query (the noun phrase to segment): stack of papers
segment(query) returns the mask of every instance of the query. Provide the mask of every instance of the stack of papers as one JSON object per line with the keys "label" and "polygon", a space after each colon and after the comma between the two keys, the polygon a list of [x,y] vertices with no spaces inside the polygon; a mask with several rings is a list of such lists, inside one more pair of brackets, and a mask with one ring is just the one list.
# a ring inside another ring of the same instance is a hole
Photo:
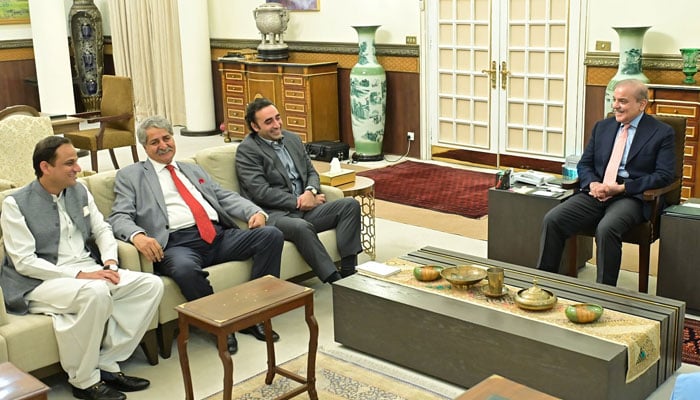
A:
{"label": "stack of papers", "polygon": [[356,267],[357,271],[364,274],[372,275],[382,277],[387,277],[399,273],[401,270],[401,268],[387,265],[382,263],[372,261],[368,261]]}
{"label": "stack of papers", "polygon": [[700,219],[700,203],[691,203],[687,202],[682,204],[668,206],[664,211],[665,214],[684,217],[696,219]]}

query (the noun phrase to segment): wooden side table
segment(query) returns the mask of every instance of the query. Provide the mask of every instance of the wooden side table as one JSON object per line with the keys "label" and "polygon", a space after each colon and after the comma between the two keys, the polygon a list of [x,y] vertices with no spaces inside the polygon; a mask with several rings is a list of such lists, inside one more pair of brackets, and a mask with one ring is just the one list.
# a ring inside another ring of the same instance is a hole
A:
{"label": "wooden side table", "polygon": [[364,252],[371,256],[372,261],[376,259],[376,245],[375,222],[375,191],[374,186],[375,182],[370,178],[356,175],[355,182],[339,186],[337,187],[343,191],[345,197],[353,197],[359,201],[361,206],[361,214],[362,218],[361,231],[361,239]]}
{"label": "wooden side table", "polygon": [[13,364],[9,362],[4,362],[0,364],[0,396],[5,399],[40,400],[46,400],[49,387],[31,375],[19,369]]}
{"label": "wooden side table", "polygon": [[454,400],[476,400],[507,399],[530,400],[557,400],[557,398],[510,380],[495,374],[480,382],[458,397]]}
{"label": "wooden side table", "polygon": [[[303,384],[301,386],[277,398],[278,400],[291,398],[308,390],[310,399],[317,400],[315,384],[315,364],[318,341],[318,325],[313,313],[313,290],[272,276],[268,275],[196,300],[179,305],[175,308],[179,315],[179,333],[177,341],[187,400],[194,400],[192,381],[187,351],[187,343],[189,336],[189,326],[193,325],[216,336],[219,353],[224,369],[224,379],[223,400],[232,399],[233,373],[233,363],[227,347],[227,335],[263,321],[265,330],[267,348],[268,366],[265,383],[270,385],[276,373]],[[276,366],[274,344],[271,338],[272,334],[271,318],[301,306],[305,307],[305,317],[310,333],[306,378]]]}

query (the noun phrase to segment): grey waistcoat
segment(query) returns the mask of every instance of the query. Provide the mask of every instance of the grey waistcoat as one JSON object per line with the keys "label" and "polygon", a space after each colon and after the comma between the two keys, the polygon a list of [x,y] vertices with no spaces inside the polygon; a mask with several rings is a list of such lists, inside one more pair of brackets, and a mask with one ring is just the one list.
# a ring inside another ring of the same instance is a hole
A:
{"label": "grey waistcoat", "polygon": [[[25,220],[27,225],[35,239],[37,256],[53,263],[57,263],[60,234],[60,219],[57,205],[50,194],[36,180],[12,194]],[[27,313],[27,303],[24,299],[24,295],[38,286],[42,281],[24,276],[17,272],[10,258],[6,253],[0,272],[0,285],[3,291],[5,303],[9,312],[23,314]],[[66,209],[74,224],[81,233],[86,244],[91,235],[90,216],[84,215],[83,208],[88,206],[86,189],[79,184],[66,188],[64,193]],[[4,235],[9,236],[13,232],[4,232]]]}

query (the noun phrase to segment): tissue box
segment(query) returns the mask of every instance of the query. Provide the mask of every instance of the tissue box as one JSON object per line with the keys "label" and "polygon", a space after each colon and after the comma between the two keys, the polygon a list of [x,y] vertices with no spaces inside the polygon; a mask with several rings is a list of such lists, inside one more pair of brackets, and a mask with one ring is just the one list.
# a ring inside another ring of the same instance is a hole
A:
{"label": "tissue box", "polygon": [[333,186],[338,186],[354,182],[355,180],[355,170],[342,169],[337,172],[327,172],[319,173],[320,181],[321,184]]}

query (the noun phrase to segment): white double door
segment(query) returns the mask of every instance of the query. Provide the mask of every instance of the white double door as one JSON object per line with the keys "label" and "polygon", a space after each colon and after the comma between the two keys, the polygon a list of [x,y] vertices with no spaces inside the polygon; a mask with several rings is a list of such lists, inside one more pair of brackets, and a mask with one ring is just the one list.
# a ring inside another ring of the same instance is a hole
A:
{"label": "white double door", "polygon": [[424,28],[423,67],[425,127],[430,139],[421,156],[430,157],[430,145],[483,152],[500,155],[505,154],[531,158],[558,160],[578,150],[575,142],[581,137],[582,118],[575,118],[583,108],[583,51],[582,16],[586,1],[556,0],[425,0]]}

